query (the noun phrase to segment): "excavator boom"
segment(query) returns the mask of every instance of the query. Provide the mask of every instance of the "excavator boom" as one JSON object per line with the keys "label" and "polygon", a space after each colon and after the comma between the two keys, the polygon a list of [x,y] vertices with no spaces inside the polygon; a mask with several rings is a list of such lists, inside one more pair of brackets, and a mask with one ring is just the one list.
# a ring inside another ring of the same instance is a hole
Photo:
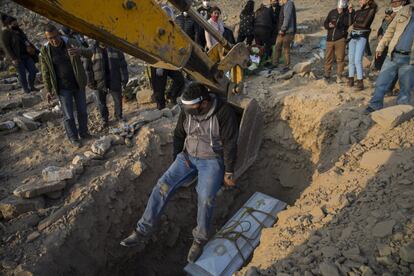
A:
{"label": "excavator boom", "polygon": [[[154,0],[12,0],[31,10],[87,36],[98,40],[138,58],[155,67],[169,69],[182,69],[192,76],[197,81],[207,86],[214,92],[219,94],[231,104],[237,108],[241,115],[238,143],[238,158],[235,170],[235,178],[239,177],[256,159],[262,138],[263,124],[263,116],[257,102],[240,93],[243,86],[243,78],[242,69],[247,67],[249,59],[249,52],[246,46],[242,43],[233,46],[228,43],[217,30],[216,30],[191,8],[192,0],[168,0],[180,11],[187,11],[190,16],[219,42],[213,49],[206,53],[185,34]],[[227,77],[225,73],[231,71],[231,78]]]}

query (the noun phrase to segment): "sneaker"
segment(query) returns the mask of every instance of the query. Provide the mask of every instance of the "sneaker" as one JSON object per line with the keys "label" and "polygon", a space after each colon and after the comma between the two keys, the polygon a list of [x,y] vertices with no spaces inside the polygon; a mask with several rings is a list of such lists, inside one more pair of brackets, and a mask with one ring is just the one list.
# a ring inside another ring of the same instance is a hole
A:
{"label": "sneaker", "polygon": [[150,235],[144,235],[139,232],[135,230],[129,235],[129,236],[121,241],[120,244],[121,245],[125,247],[132,247],[140,245],[145,245],[148,241],[150,237]]}
{"label": "sneaker", "polygon": [[197,241],[193,241],[192,245],[188,253],[187,260],[190,263],[194,263],[201,255],[203,251],[203,248],[204,244]]}
{"label": "sneaker", "polygon": [[76,148],[80,148],[81,146],[81,144],[79,140],[77,139],[71,139],[69,140],[71,144],[71,145],[75,147]]}
{"label": "sneaker", "polygon": [[363,114],[365,115],[369,115],[371,113],[376,111],[376,110],[369,106],[364,110]]}

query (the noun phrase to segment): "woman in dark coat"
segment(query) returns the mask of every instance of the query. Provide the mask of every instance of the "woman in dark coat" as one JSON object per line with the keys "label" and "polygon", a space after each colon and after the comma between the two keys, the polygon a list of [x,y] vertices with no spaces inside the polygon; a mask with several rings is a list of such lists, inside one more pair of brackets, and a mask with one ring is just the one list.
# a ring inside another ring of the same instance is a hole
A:
{"label": "woman in dark coat", "polygon": [[255,19],[254,10],[254,2],[253,0],[249,0],[244,7],[240,15],[240,26],[237,41],[238,43],[247,40],[247,45],[251,45],[254,38],[254,17]]}

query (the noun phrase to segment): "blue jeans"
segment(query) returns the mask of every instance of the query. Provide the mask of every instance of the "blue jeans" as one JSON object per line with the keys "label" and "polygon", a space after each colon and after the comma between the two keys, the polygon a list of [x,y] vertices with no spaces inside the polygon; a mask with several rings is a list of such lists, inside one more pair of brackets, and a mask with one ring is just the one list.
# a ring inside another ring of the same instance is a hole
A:
{"label": "blue jeans", "polygon": [[[34,88],[34,84],[37,70],[36,69],[34,61],[31,57],[22,57],[19,61],[17,67],[16,67],[20,83],[24,91],[24,92],[29,93]],[[26,71],[28,72],[28,76],[26,75]]]}
{"label": "blue jeans", "polygon": [[110,93],[113,99],[114,103],[115,116],[117,120],[122,119],[122,92],[120,91],[106,90],[97,90],[95,91],[94,92],[94,96],[101,116],[104,122],[108,122],[109,118],[109,114],[107,104],[107,94]]}
{"label": "blue jeans", "polygon": [[[64,124],[67,135],[70,140],[79,139],[79,135],[81,137],[85,136],[88,132],[87,123],[87,112],[86,95],[84,89],[77,90],[60,90],[59,94],[59,98],[62,108],[64,120]],[[75,101],[79,130],[77,129],[75,121],[73,101]]]}
{"label": "blue jeans", "polygon": [[[212,215],[215,204],[216,195],[222,185],[224,176],[224,160],[220,157],[209,159],[202,159],[190,156],[181,152],[169,168],[159,180],[153,189],[147,204],[144,214],[137,224],[137,231],[145,235],[149,234],[158,220],[166,204],[179,187],[186,183],[198,174],[198,182],[196,188],[198,199],[197,226],[193,231],[194,239],[199,242],[208,240]],[[186,162],[186,155],[188,158]]]}
{"label": "blue jeans", "polygon": [[367,39],[363,37],[358,37],[360,38],[354,38],[350,40],[349,45],[349,50],[348,55],[349,63],[348,67],[349,73],[349,77],[354,77],[355,73],[355,69],[356,69],[357,77],[358,81],[363,79],[363,66],[362,61],[367,41]]}
{"label": "blue jeans", "polygon": [[383,108],[384,97],[387,92],[391,89],[394,83],[393,80],[398,77],[400,85],[400,91],[397,100],[397,104],[409,104],[411,100],[411,94],[414,88],[414,65],[410,65],[410,56],[394,53],[391,60],[388,56],[383,65],[377,80],[375,88],[374,94],[369,103],[370,107],[376,110]]}

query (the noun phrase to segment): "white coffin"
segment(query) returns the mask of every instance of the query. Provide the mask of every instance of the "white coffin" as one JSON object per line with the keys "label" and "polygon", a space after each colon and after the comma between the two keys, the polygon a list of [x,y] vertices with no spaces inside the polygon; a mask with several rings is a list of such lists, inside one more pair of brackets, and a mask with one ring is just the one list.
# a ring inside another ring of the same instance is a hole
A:
{"label": "white coffin", "polygon": [[[204,247],[203,253],[195,263],[187,265],[184,269],[189,275],[198,276],[229,276],[239,270],[252,253],[259,243],[261,231],[264,227],[269,227],[274,224],[276,215],[286,207],[286,203],[257,191],[243,206]],[[233,241],[223,238],[223,236],[235,240]],[[242,237],[238,234],[242,234],[245,238]],[[239,249],[236,248],[236,242]]]}

